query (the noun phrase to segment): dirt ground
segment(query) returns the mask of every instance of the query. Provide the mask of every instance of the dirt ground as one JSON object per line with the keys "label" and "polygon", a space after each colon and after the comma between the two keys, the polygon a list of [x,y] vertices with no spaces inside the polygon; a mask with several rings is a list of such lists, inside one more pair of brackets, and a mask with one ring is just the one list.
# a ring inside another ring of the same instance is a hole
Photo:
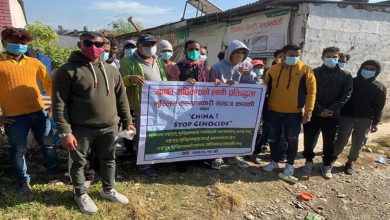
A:
{"label": "dirt ground", "polygon": [[[90,190],[90,195],[99,208],[99,213],[91,217],[80,213],[73,200],[70,186],[56,183],[47,184],[45,169],[42,165],[39,154],[28,160],[31,168],[34,197],[32,201],[26,201],[16,198],[13,183],[4,151],[0,151],[0,166],[6,169],[6,174],[0,178],[0,219],[304,219],[308,213],[314,213],[326,219],[390,219],[390,166],[375,162],[381,154],[375,153],[363,152],[357,164],[356,174],[349,176],[342,173],[342,166],[345,162],[345,156],[335,163],[333,180],[326,180],[321,177],[318,167],[321,162],[320,155],[315,158],[315,169],[312,177],[308,180],[302,180],[302,172],[300,168],[305,164],[299,152],[295,175],[300,179],[297,184],[291,185],[279,179],[277,173],[282,171],[267,173],[260,168],[266,164],[269,157],[267,153],[261,156],[264,162],[259,165],[251,164],[250,168],[242,169],[226,163],[220,171],[208,169],[201,164],[192,164],[186,173],[176,172],[174,164],[165,164],[157,166],[160,176],[155,179],[144,177],[137,173],[133,162],[125,158],[118,157],[117,182],[117,189],[127,195],[131,201],[128,206],[120,206],[101,200],[98,195],[101,185],[96,183]],[[373,146],[377,145],[373,140],[386,136],[390,136],[390,122],[380,125],[378,132],[370,135],[368,145]],[[299,201],[296,195],[301,192],[310,192],[315,196],[313,200],[306,202]],[[315,150],[320,153],[322,140],[320,139]],[[302,139],[300,139],[300,153],[302,150]],[[388,153],[390,149],[386,148],[382,149]]]}

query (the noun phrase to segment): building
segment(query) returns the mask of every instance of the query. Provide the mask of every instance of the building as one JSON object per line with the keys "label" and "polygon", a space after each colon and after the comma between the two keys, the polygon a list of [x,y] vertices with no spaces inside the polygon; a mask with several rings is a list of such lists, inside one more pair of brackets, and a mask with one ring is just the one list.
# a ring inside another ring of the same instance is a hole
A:
{"label": "building", "polygon": [[[10,26],[15,27],[24,28],[27,23],[27,20],[25,14],[24,5],[22,0],[0,0],[0,31],[5,27]],[[0,52],[3,50],[2,45],[0,45]]]}
{"label": "building", "polygon": [[[218,61],[217,55],[232,39],[237,39],[246,43],[250,50],[250,57],[264,60],[269,66],[272,61],[272,55],[274,51],[289,43],[299,44],[303,46],[302,60],[314,68],[322,64],[321,55],[322,49],[329,46],[336,46],[352,56],[348,68],[355,74],[361,63],[368,59],[379,60],[384,70],[379,78],[390,89],[390,5],[388,1],[374,4],[370,4],[365,1],[334,1],[312,0],[260,0],[260,1],[222,12],[176,22],[145,30],[142,32],[154,34],[157,38],[170,40],[177,50],[176,60],[181,57],[182,45],[187,39],[195,39],[208,48],[210,65]],[[119,43],[131,38],[136,38],[137,32],[118,36]],[[390,102],[386,107],[390,110]]]}
{"label": "building", "polygon": [[0,29],[1,29],[6,26],[10,26],[22,28],[25,27],[25,26],[27,22],[24,9],[24,5],[22,0],[0,0]]}

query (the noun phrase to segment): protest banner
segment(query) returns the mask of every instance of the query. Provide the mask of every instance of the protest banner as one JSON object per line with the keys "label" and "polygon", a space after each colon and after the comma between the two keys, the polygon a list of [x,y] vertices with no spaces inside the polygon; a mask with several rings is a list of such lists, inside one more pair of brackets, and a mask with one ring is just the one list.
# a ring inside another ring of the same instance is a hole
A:
{"label": "protest banner", "polygon": [[212,83],[198,83],[193,86],[186,82],[148,82],[142,87],[141,104],[141,120],[140,135],[137,164],[150,164],[168,162],[217,158],[252,154],[256,140],[256,136],[261,119],[261,115],[266,89],[265,85],[253,84],[238,84],[231,86],[224,85],[218,86]]}

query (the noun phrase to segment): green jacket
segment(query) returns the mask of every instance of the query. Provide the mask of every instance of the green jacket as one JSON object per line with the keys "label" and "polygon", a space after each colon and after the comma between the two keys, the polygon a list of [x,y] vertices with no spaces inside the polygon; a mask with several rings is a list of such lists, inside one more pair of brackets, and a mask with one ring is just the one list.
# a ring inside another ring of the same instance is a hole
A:
{"label": "green jacket", "polygon": [[[134,111],[135,115],[140,116],[140,111],[141,93],[142,85],[134,84],[129,81],[130,76],[136,75],[144,77],[144,73],[141,62],[132,56],[130,57],[123,57],[120,62],[120,68],[119,70],[122,76],[123,81],[126,88],[127,95],[130,106],[130,109]],[[167,81],[168,75],[165,64],[161,59],[157,58],[157,63],[160,73],[161,77],[163,81]]]}

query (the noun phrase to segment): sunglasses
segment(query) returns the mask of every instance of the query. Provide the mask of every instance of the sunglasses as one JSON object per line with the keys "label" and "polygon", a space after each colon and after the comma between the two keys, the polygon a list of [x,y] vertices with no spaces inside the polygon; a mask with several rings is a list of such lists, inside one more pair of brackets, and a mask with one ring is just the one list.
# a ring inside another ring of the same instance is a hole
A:
{"label": "sunglasses", "polygon": [[107,43],[103,42],[95,42],[88,40],[83,40],[83,43],[86,47],[90,47],[94,45],[98,48],[101,48]]}

